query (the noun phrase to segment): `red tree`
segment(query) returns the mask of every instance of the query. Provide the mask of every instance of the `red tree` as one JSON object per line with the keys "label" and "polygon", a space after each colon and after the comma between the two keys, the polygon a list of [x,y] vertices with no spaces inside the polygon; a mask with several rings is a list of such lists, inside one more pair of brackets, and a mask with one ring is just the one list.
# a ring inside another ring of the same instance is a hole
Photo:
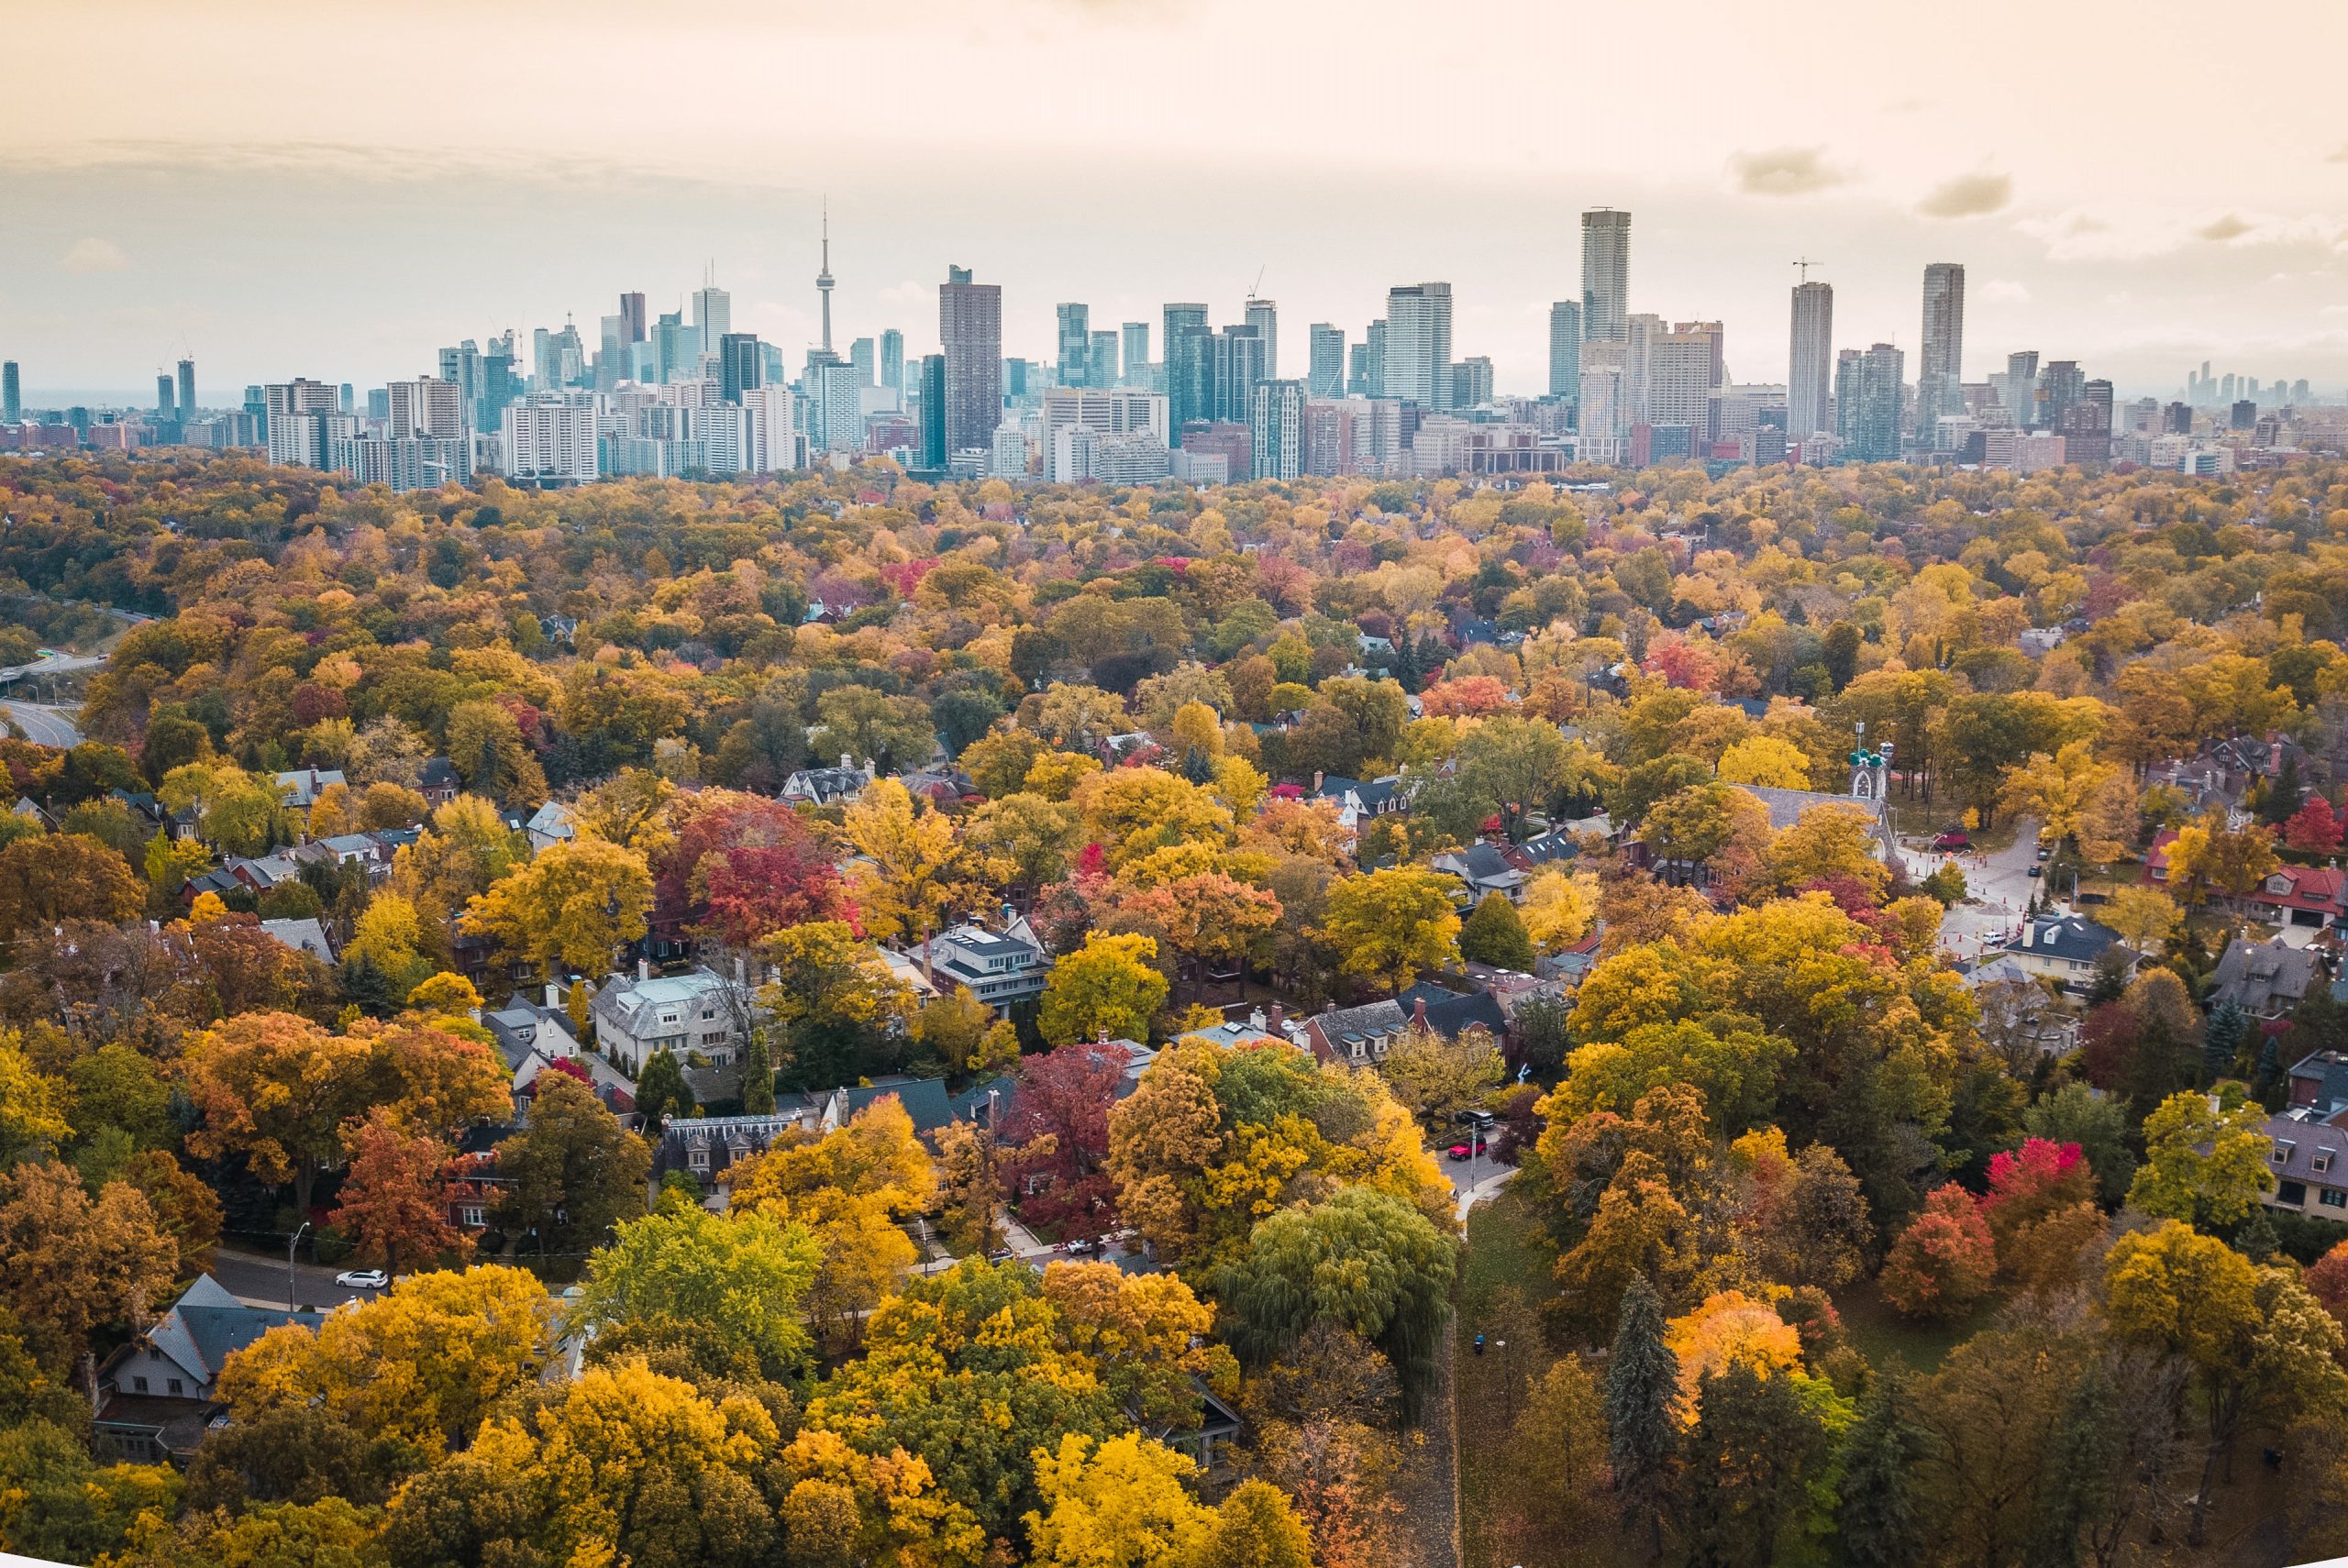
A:
{"label": "red tree", "polygon": [[656,919],[663,924],[686,928],[745,948],[778,930],[815,920],[855,920],[856,913],[831,856],[795,811],[779,801],[734,792],[711,792],[719,797],[686,821],[655,866]]}
{"label": "red tree", "polygon": [[1031,1223],[1063,1228],[1069,1235],[1099,1235],[1115,1224],[1114,1187],[1103,1167],[1108,1153],[1108,1117],[1130,1056],[1124,1046],[1080,1040],[1023,1061],[1002,1127],[1002,1140],[1014,1149],[1004,1168],[1023,1217]]}
{"label": "red tree", "polygon": [[1988,1165],[1988,1191],[1978,1203],[2001,1252],[2018,1235],[2055,1211],[2094,1199],[2094,1177],[2077,1143],[2058,1143],[2030,1137],[2018,1152],[1999,1152]]}
{"label": "red tree", "polygon": [[449,1222],[446,1171],[451,1151],[437,1139],[408,1133],[393,1114],[381,1109],[353,1135],[351,1161],[332,1220],[352,1239],[356,1257],[396,1272],[404,1254],[410,1262],[454,1253],[460,1259],[471,1253],[472,1238]]}
{"label": "red tree", "polygon": [[2329,801],[2320,793],[2310,792],[2304,804],[2284,824],[2283,834],[2286,845],[2295,850],[2314,853],[2330,853],[2341,847],[2343,836],[2343,823]]}
{"label": "red tree", "polygon": [[1882,1294],[1895,1309],[1909,1316],[1951,1318],[1964,1314],[1988,1292],[1995,1276],[1996,1257],[1993,1235],[1976,1201],[1963,1189],[1952,1184],[1935,1189],[1928,1198],[1924,1209],[1896,1240],[1878,1279]]}
{"label": "red tree", "polygon": [[2344,1328],[2348,1328],[2348,1241],[2334,1246],[2303,1273],[2302,1282],[2306,1287]]}

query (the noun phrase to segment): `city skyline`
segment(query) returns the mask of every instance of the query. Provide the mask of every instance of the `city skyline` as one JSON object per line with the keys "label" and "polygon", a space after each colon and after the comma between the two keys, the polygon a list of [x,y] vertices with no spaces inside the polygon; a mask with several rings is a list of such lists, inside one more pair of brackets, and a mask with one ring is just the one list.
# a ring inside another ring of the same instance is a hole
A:
{"label": "city skyline", "polygon": [[[1933,28],[1939,86],[1916,93],[1856,67],[1920,45],[1924,25],[1827,4],[1797,36],[1756,38],[1673,62],[1677,111],[1626,131],[1641,73],[1596,72],[1579,90],[1573,136],[1490,71],[1486,28],[1428,30],[1407,52],[1369,47],[1379,28],[1307,2],[1268,17],[1213,0],[1121,5],[1018,0],[980,23],[926,1],[885,24],[803,9],[714,6],[653,31],[616,9],[414,7],[382,19],[382,70],[354,83],[316,38],[250,3],[188,17],[138,0],[121,8],[106,72],[71,84],[39,62],[73,41],[70,17],[28,14],[0,72],[0,169],[17,221],[0,239],[0,306],[32,392],[83,387],[136,392],[188,352],[228,386],[310,371],[377,383],[430,368],[416,356],[449,337],[581,321],[623,287],[683,298],[702,260],[714,255],[743,326],[793,349],[816,342],[824,196],[834,209],[840,337],[922,326],[922,292],[949,259],[1003,283],[1005,352],[1045,357],[1056,302],[1087,298],[1101,320],[1151,320],[1162,301],[1202,299],[1235,320],[1257,276],[1295,321],[1364,326],[1396,282],[1442,278],[1455,286],[1456,352],[1491,358],[1501,388],[1541,390],[1550,304],[1579,295],[1578,214],[1605,204],[1638,214],[1630,309],[1725,323],[1729,370],[1741,381],[1782,375],[1786,289],[1802,255],[1835,287],[1840,348],[1888,340],[1917,356],[1915,274],[1934,259],[1967,265],[1969,376],[2026,345],[2105,367],[2125,391],[2166,395],[2205,358],[2254,375],[2348,384],[2348,309],[2342,306],[2348,169],[2318,63],[2348,39],[2348,18],[2308,6],[2275,73],[2253,160],[2226,138],[2161,132],[2197,115],[2199,67],[2127,7],[1985,6],[1960,38]],[[994,92],[1013,54],[1171,88],[1242,24],[1269,61],[1329,71],[1365,103],[1410,76],[1416,94],[1481,90],[1474,124],[1364,125],[1342,139],[1315,137],[1307,94],[1267,94],[1243,115],[1200,114],[1177,139],[1111,120],[1080,149],[1045,138],[1065,112]],[[1636,49],[1635,17],[1510,8],[1511,42],[1562,60]],[[659,119],[578,105],[576,82],[617,61],[700,85]],[[750,73],[784,49],[806,60],[789,117],[759,112]],[[482,61],[489,90],[447,93],[449,61]],[[2080,157],[2134,132],[2157,140],[2158,157]],[[1268,147],[1282,149],[1283,179],[1234,179]],[[263,100],[294,134],[254,132],[248,105]],[[1117,198],[1073,198],[1113,170]],[[1982,115],[1982,105],[2017,102],[2032,116]]]}

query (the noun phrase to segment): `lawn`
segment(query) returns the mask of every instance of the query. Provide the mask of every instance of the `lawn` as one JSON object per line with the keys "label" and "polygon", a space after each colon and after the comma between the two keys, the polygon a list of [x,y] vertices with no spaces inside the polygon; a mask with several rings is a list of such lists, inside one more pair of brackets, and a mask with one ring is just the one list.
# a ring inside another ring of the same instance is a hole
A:
{"label": "lawn", "polygon": [[1934,1372],[1956,1344],[1987,1324],[1995,1312],[1992,1307],[1952,1322],[1911,1320],[1894,1310],[1882,1297],[1873,1281],[1861,1279],[1836,1295],[1835,1304],[1852,1344],[1876,1367],[1886,1368],[1896,1362],[1921,1375]]}

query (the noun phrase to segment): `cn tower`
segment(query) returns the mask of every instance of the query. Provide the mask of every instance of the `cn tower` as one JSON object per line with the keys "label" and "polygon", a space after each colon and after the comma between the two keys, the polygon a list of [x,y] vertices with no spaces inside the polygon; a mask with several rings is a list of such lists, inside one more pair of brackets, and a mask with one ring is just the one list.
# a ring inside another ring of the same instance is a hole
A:
{"label": "cn tower", "polygon": [[832,351],[831,293],[835,282],[828,266],[828,209],[826,201],[824,208],[822,251],[822,268],[816,281],[821,299],[822,319],[822,348],[827,355]]}

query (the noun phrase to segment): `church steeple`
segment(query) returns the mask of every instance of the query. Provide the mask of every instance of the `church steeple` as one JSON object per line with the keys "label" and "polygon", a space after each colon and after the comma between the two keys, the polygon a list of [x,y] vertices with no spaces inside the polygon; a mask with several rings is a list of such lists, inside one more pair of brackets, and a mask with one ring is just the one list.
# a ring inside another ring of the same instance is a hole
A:
{"label": "church steeple", "polygon": [[1872,752],[1866,747],[1864,721],[1856,725],[1856,748],[1848,755],[1847,760],[1852,769],[1849,793],[1853,799],[1881,801],[1888,794],[1888,772],[1894,748],[1890,743],[1884,743],[1879,749]]}

